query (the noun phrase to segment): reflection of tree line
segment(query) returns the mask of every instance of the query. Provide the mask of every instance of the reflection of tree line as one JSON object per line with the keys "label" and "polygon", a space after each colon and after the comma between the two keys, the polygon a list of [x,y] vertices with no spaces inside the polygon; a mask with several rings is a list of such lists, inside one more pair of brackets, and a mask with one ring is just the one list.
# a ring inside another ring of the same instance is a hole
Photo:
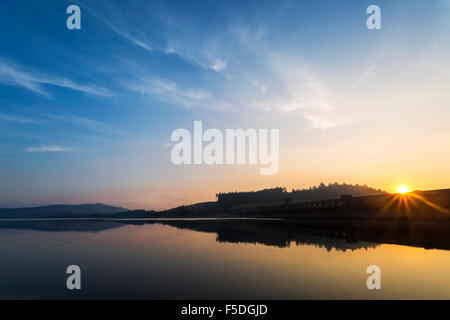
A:
{"label": "reflection of tree line", "polygon": [[284,220],[263,220],[259,219],[247,220],[231,220],[162,220],[156,221],[146,220],[126,222],[135,224],[156,223],[172,226],[181,229],[187,229],[201,232],[216,233],[218,242],[235,243],[249,243],[280,247],[281,248],[287,247],[294,242],[301,245],[312,245],[329,250],[334,249],[342,251],[373,248],[380,244],[396,244],[434,249],[441,249],[450,250],[450,221],[436,221],[424,220],[420,221],[390,220],[356,220],[352,221],[344,220],[327,221],[301,220],[288,219]]}
{"label": "reflection of tree line", "polygon": [[10,221],[0,221],[0,229],[21,229],[54,232],[74,231],[83,232],[99,232],[116,228],[122,227],[128,224],[138,225],[151,224],[162,224],[178,228],[217,234],[216,242],[225,243],[250,243],[283,248],[289,247],[293,241],[298,245],[312,245],[329,250],[334,248],[342,251],[373,247],[377,244],[361,243],[356,243],[347,240],[345,232],[337,232],[311,228],[299,228],[292,225],[273,220],[160,220],[156,221],[146,220],[120,220],[116,221],[94,220],[87,219],[83,220],[32,220]]}
{"label": "reflection of tree line", "polygon": [[216,240],[221,243],[233,243],[237,244],[246,243],[258,244],[283,248],[288,247],[293,243],[300,245],[312,245],[329,250],[334,249],[343,251],[373,248],[382,243],[403,245],[450,250],[450,222],[446,220],[438,221],[430,220],[410,221],[402,219],[396,220],[345,220],[323,221],[299,219],[285,219],[273,220],[265,219],[185,220],[151,220],[145,219],[109,221],[99,219],[95,220],[82,220],[0,221],[0,229],[24,229],[57,232],[67,231],[96,232],[132,225],[159,224],[195,231],[212,233],[216,234]]}
{"label": "reflection of tree line", "polygon": [[302,228],[282,221],[268,220],[164,220],[150,223],[158,223],[175,227],[181,229],[187,229],[202,232],[217,233],[216,241],[220,243],[233,243],[240,244],[249,243],[282,248],[290,247],[293,242],[299,245],[312,245],[322,248],[326,248],[329,252],[332,248],[341,251],[373,248],[378,245],[375,243],[371,243],[348,241],[345,232],[335,232],[318,229]]}
{"label": "reflection of tree line", "polygon": [[265,231],[258,230],[253,233],[246,230],[238,230],[231,228],[224,228],[218,232],[217,241],[219,242],[236,243],[249,243],[280,247],[281,248],[290,247],[292,243],[299,245],[311,245],[320,248],[324,248],[328,251],[335,249],[341,251],[375,248],[378,244],[365,242],[347,242],[345,233],[335,232],[323,232],[323,230],[317,229],[309,229],[295,230],[291,229],[287,230],[277,230]]}
{"label": "reflection of tree line", "polygon": [[0,221],[0,229],[36,230],[38,231],[61,232],[67,231],[90,232],[98,232],[125,226],[124,224],[116,221],[94,220],[73,219],[69,220],[45,219],[40,220],[6,220]]}

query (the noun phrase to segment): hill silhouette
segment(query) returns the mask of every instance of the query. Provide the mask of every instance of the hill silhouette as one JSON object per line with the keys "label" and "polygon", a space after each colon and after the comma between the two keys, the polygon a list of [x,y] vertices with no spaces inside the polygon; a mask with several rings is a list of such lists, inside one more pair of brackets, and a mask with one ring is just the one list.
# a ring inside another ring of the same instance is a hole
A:
{"label": "hill silhouette", "polygon": [[311,187],[306,189],[292,189],[291,193],[282,187],[278,187],[254,191],[221,193],[216,194],[218,201],[205,202],[185,205],[170,209],[161,211],[133,210],[101,204],[57,205],[24,208],[4,209],[0,209],[0,219],[58,218],[88,218],[102,217],[117,218],[134,218],[165,217],[168,215],[182,217],[216,215],[230,215],[230,209],[245,206],[255,206],[267,204],[281,204],[292,201],[298,202],[307,201],[314,201],[339,198],[342,195],[362,196],[369,195],[385,194],[386,192],[382,190],[369,187],[365,185],[357,185],[335,183],[326,185],[322,182],[320,185]]}
{"label": "hill silhouette", "polygon": [[227,208],[240,205],[251,204],[258,204],[283,202],[289,199],[293,201],[313,201],[338,198],[342,195],[363,196],[368,195],[385,194],[386,192],[380,189],[376,189],[365,185],[340,184],[336,182],[336,183],[326,185],[322,183],[318,186],[311,187],[307,189],[293,189],[290,193],[285,188],[279,187],[255,191],[243,192],[219,193],[217,195],[217,202],[219,206]]}
{"label": "hill silhouette", "polygon": [[94,204],[66,205],[56,205],[21,208],[14,208],[0,209],[0,218],[6,219],[7,218],[23,219],[30,218],[53,218],[76,217],[85,217],[95,215],[109,215],[127,211],[128,209],[106,205],[99,203]]}

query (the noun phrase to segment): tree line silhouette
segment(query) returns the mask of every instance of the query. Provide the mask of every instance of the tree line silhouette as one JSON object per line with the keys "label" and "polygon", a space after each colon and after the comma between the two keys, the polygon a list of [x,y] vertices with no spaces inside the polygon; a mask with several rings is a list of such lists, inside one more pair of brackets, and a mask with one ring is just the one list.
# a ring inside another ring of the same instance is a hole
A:
{"label": "tree line silhouette", "polygon": [[278,187],[254,191],[221,193],[216,194],[217,200],[217,204],[222,207],[229,207],[248,204],[283,202],[287,200],[298,201],[313,201],[338,198],[342,195],[349,195],[358,196],[380,194],[386,193],[385,191],[364,185],[355,184],[355,185],[343,183],[342,184],[336,183],[325,185],[324,183],[305,189],[294,189],[290,192],[287,191],[285,187]]}

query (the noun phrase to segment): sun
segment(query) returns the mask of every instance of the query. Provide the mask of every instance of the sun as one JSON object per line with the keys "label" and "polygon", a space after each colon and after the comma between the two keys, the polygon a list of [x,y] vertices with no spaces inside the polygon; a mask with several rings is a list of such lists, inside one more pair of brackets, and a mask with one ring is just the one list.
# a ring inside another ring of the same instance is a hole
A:
{"label": "sun", "polygon": [[404,194],[408,192],[409,192],[409,188],[407,186],[401,185],[403,186],[399,186],[397,189],[398,192],[402,194]]}

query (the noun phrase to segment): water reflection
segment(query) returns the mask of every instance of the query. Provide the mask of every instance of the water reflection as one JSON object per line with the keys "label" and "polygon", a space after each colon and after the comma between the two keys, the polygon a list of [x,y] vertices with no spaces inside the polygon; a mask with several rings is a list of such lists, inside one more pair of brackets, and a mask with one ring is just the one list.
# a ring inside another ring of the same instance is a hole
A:
{"label": "water reflection", "polygon": [[82,219],[78,220],[74,219],[37,219],[23,220],[17,219],[19,220],[0,220],[0,229],[19,229],[43,231],[60,232],[68,231],[91,232],[98,232],[124,226],[123,222],[88,219]]}
{"label": "water reflection", "polygon": [[[277,220],[159,220],[117,221],[80,220],[76,221],[28,221],[0,222],[0,298],[60,299],[278,299],[406,298],[450,298],[450,278],[447,271],[450,266],[450,250],[426,250],[414,246],[448,248],[448,233],[444,224],[432,230],[429,224],[411,226],[395,223],[389,225],[339,222],[324,224]],[[82,291],[68,291],[65,286],[67,265],[78,264],[82,271]],[[378,264],[382,270],[382,291],[370,291],[365,287],[367,265]],[[408,247],[381,243],[402,243]]]}
{"label": "water reflection", "polygon": [[[187,221],[181,220],[169,220],[156,222],[184,229],[189,229],[199,231],[217,233],[217,242],[244,243],[257,243],[270,246],[287,247],[293,242],[299,245],[303,244],[326,248],[329,252],[332,249],[345,251],[370,248],[382,243],[396,244],[434,249],[441,249],[450,250],[450,224],[448,220],[435,221],[423,220],[415,221],[403,220],[372,220],[368,221],[362,220],[340,220],[323,222],[296,220],[231,220],[217,221],[191,220]],[[153,221],[132,221],[128,223],[157,223]]]}
{"label": "water reflection", "polygon": [[281,220],[241,220],[219,220],[211,221],[197,220],[157,221],[159,222],[148,221],[144,223],[159,223],[183,229],[187,229],[204,232],[215,233],[217,242],[222,243],[226,243],[243,244],[247,243],[284,248],[290,247],[292,243],[299,245],[313,245],[319,248],[324,248],[328,251],[334,249],[343,251],[350,250],[373,248],[378,245],[374,243],[360,242],[352,240],[347,242],[347,233],[344,231],[334,231],[294,222]]}
{"label": "water reflection", "polygon": [[319,248],[324,248],[328,251],[335,249],[341,251],[374,248],[380,243],[396,244],[434,249],[441,249],[450,250],[450,224],[446,221],[412,221],[404,220],[372,221],[356,220],[317,222],[289,219],[241,219],[142,219],[130,220],[126,219],[110,220],[87,219],[81,220],[30,220],[0,221],[0,229],[21,229],[60,232],[67,231],[92,232],[98,232],[130,225],[160,224],[183,229],[216,234],[216,241],[220,243],[228,243],[241,244],[250,243],[283,248],[288,248],[293,242],[297,245],[313,245]]}

